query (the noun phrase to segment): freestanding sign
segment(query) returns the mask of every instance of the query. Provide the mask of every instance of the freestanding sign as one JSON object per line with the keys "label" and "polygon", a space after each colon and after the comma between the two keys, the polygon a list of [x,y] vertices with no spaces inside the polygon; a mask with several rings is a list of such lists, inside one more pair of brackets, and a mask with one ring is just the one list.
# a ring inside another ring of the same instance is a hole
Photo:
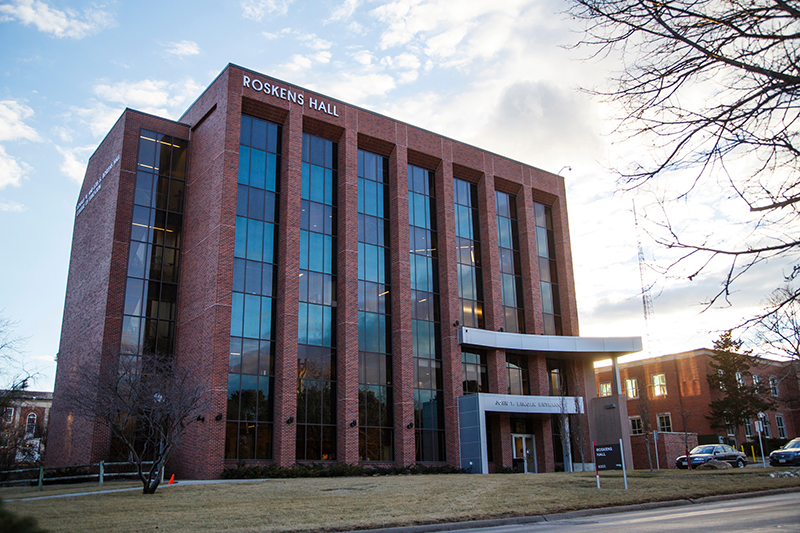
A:
{"label": "freestanding sign", "polygon": [[628,489],[627,478],[626,472],[623,460],[622,438],[617,444],[597,445],[593,442],[593,448],[596,472],[597,488],[600,489],[600,471],[615,470],[623,470],[624,485],[626,490]]}
{"label": "freestanding sign", "polygon": [[622,454],[619,444],[611,444],[609,445],[595,445],[595,452],[597,471],[614,470],[623,470],[622,459]]}

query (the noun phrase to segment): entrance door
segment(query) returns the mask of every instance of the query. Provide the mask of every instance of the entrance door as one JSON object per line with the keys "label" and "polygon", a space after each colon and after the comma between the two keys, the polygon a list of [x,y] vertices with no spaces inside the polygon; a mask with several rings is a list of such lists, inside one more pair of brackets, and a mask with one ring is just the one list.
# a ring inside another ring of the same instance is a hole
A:
{"label": "entrance door", "polygon": [[534,435],[528,435],[512,434],[513,464],[516,472],[528,474],[537,472],[535,441]]}

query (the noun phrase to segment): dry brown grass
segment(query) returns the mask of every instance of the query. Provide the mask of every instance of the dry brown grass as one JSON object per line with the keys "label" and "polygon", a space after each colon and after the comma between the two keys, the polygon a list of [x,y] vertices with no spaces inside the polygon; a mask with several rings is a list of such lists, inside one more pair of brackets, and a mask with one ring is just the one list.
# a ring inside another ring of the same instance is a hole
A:
{"label": "dry brown grass", "polygon": [[[324,531],[555,513],[576,509],[698,497],[711,495],[800,486],[799,478],[770,478],[763,469],[708,472],[662,471],[658,473],[634,472],[629,475],[629,490],[624,490],[621,472],[606,473],[601,477],[602,489],[598,491],[593,473],[521,475],[458,475],[268,480],[206,485],[180,485],[160,488],[155,495],[143,495],[137,491],[27,501],[13,500],[24,497],[57,493],[65,488],[47,487],[42,494],[20,489],[4,489],[0,494],[11,511],[38,517],[41,526],[51,531],[178,531]],[[75,491],[81,488],[72,486],[68,490]]]}

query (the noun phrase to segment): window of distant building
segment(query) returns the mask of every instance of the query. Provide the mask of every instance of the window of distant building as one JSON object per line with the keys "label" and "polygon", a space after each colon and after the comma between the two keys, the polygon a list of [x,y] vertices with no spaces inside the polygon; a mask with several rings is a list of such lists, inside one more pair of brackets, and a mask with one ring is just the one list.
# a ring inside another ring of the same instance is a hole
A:
{"label": "window of distant building", "polygon": [[784,418],[782,414],[776,414],[776,425],[778,432],[778,438],[783,439],[787,438],[786,430]]}
{"label": "window of distant building", "polygon": [[613,393],[612,392],[611,382],[603,382],[599,383],[599,396],[602,397],[609,396]]}
{"label": "window of distant building", "polygon": [[630,422],[631,434],[634,435],[639,435],[644,433],[643,425],[642,421],[640,417],[629,417]]}
{"label": "window of distant building", "polygon": [[658,413],[657,417],[659,432],[672,432],[671,413]]}
{"label": "window of distant building", "polygon": [[653,396],[658,397],[667,395],[667,390],[666,379],[665,374],[661,373],[659,374],[652,374],[652,380]]}
{"label": "window of distant building", "polygon": [[9,424],[12,423],[14,415],[14,408],[12,407],[6,407],[3,412],[3,416],[2,419],[5,424]]}
{"label": "window of distant building", "polygon": [[390,288],[389,210],[388,201],[389,162],[388,158],[362,150],[358,150],[358,207],[359,229],[358,247],[359,333],[359,458],[363,461],[394,461],[394,420],[393,411],[391,313]]}
{"label": "window of distant building", "polygon": [[495,191],[498,235],[498,242],[500,258],[500,269],[502,292],[501,298],[504,315],[504,332],[525,333],[524,310],[518,228],[517,217],[516,196],[499,191]]}
{"label": "window of distant building", "polygon": [[771,438],[771,432],[769,419],[766,417],[762,420],[763,424],[763,429],[764,437],[769,438]]}
{"label": "window of distant building", "polygon": [[753,425],[751,419],[750,420],[749,418],[745,420],[745,435],[747,438],[751,438],[754,436],[753,429]]}
{"label": "window of distant building", "polygon": [[628,399],[636,399],[639,397],[638,390],[638,383],[636,378],[627,378],[625,381],[626,395]]}
{"label": "window of distant building", "polygon": [[753,374],[752,376],[753,384],[755,391],[756,395],[761,393],[760,386],[761,381],[760,376],[759,374]]}
{"label": "window of distant building", "polygon": [[772,396],[775,397],[779,397],[778,380],[775,376],[770,376],[769,379],[770,391]]}
{"label": "window of distant building", "polygon": [[735,377],[737,384],[740,388],[745,386],[745,381],[742,373],[740,372],[735,372]]}
{"label": "window of distant building", "polygon": [[563,333],[560,303],[559,282],[557,272],[555,241],[552,207],[533,202],[535,220],[537,251],[539,271],[541,299],[545,335],[562,335]]}
{"label": "window of distant building", "polygon": [[35,434],[36,430],[37,415],[34,413],[30,413],[27,417],[26,421],[25,438],[33,438]]}

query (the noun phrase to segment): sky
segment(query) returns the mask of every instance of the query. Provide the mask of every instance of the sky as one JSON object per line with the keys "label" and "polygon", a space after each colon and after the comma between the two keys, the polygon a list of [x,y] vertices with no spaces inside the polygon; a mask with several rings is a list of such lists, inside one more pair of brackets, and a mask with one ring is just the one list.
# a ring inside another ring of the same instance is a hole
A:
{"label": "sky", "polygon": [[[599,100],[581,89],[602,87],[621,64],[618,58],[588,59],[589,52],[569,46],[579,40],[581,27],[563,13],[565,0],[460,0],[351,0],[307,1],[280,0],[133,2],[110,1],[0,0],[0,229],[0,311],[16,323],[15,334],[25,338],[25,369],[38,373],[32,390],[53,390],[75,210],[87,160],[126,107],[176,120],[230,62],[558,174],[565,177],[581,336],[642,336],[646,355],[660,355],[708,347],[720,333],[756,311],[764,297],[778,285],[786,264],[768,263],[739,284],[730,304],[704,310],[703,302],[718,290],[723,265],[714,264],[691,282],[682,269],[661,276],[659,268],[674,259],[673,252],[658,247],[644,230],[637,232],[632,205],[641,219],[657,212],[656,198],[673,198],[682,181],[678,178],[635,192],[620,192],[613,169],[647,156],[647,147],[619,139],[614,132],[616,104]],[[733,242],[741,236],[743,206],[713,182],[698,199],[671,204],[669,217],[691,237]],[[644,278],[653,302],[653,314],[644,321],[637,241],[641,241],[645,261]]]}

